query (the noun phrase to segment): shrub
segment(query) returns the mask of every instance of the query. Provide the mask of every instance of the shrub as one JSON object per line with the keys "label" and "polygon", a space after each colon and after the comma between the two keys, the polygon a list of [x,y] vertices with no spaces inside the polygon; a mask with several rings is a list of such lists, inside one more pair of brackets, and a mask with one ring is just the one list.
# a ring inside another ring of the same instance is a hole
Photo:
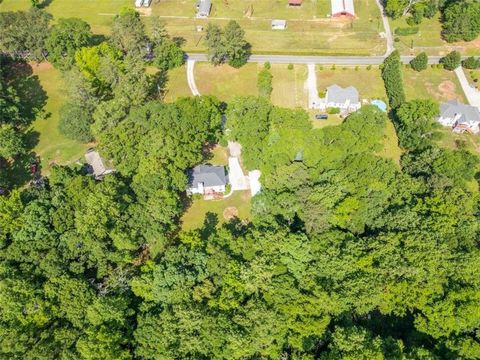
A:
{"label": "shrub", "polygon": [[359,70],[359,66],[355,66],[355,71],[358,71]]}
{"label": "shrub", "polygon": [[340,109],[335,107],[331,108],[328,108],[327,110],[327,114],[338,114],[340,113]]}
{"label": "shrub", "polygon": [[318,96],[321,98],[325,98],[326,94],[326,92],[324,91],[318,91]]}
{"label": "shrub", "polygon": [[407,27],[405,28],[396,28],[394,32],[396,36],[397,35],[400,36],[404,36],[413,35],[418,33],[419,29],[418,27]]}
{"label": "shrub", "polygon": [[263,70],[259,72],[257,82],[257,87],[259,94],[259,96],[267,98],[269,98],[273,89],[272,86],[272,80],[273,76],[272,75],[268,69],[263,69]]}
{"label": "shrub", "polygon": [[452,51],[447,55],[440,60],[440,63],[443,64],[444,68],[451,71],[455,69],[460,66],[461,62],[461,54],[457,51]]}
{"label": "shrub", "polygon": [[293,70],[294,67],[293,64],[290,63],[288,66],[288,70]]}
{"label": "shrub", "polygon": [[372,69],[372,65],[368,65],[366,68],[367,70],[371,70]]}
{"label": "shrub", "polygon": [[410,61],[410,64],[413,70],[418,71],[422,71],[426,69],[427,69],[428,63],[428,57],[426,53],[425,52],[421,52],[423,53],[418,54],[414,59]]}
{"label": "shrub", "polygon": [[268,70],[272,67],[271,66],[270,62],[265,62],[264,64],[264,68]]}
{"label": "shrub", "polygon": [[480,68],[480,58],[475,58],[472,56],[462,61],[462,66],[467,69],[476,69]]}
{"label": "shrub", "polygon": [[331,70],[336,70],[336,66],[334,65],[332,65]]}

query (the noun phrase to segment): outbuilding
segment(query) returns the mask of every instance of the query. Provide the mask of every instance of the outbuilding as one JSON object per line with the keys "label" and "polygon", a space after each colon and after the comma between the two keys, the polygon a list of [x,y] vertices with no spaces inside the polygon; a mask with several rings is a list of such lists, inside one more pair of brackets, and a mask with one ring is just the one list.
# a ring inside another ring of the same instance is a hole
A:
{"label": "outbuilding", "polygon": [[339,16],[355,17],[355,14],[353,0],[331,0],[331,13],[332,17],[341,17]]}
{"label": "outbuilding", "polygon": [[196,5],[196,9],[197,13],[196,14],[197,18],[206,18],[210,15],[211,7],[212,7],[211,0],[197,0]]}
{"label": "outbuilding", "polygon": [[271,25],[272,30],[285,30],[287,27],[287,22],[286,20],[282,20],[274,19],[276,20],[272,20]]}
{"label": "outbuilding", "polygon": [[85,154],[85,158],[88,165],[87,169],[89,173],[93,175],[95,179],[100,180],[106,175],[114,172],[114,169],[106,164],[106,163],[99,153],[93,149],[91,149]]}

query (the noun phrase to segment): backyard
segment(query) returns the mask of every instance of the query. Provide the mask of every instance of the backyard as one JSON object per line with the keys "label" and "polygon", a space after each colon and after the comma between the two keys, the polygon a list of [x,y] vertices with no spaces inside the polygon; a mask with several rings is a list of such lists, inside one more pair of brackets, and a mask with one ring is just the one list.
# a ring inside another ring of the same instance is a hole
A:
{"label": "backyard", "polygon": [[406,96],[408,100],[419,99],[431,99],[437,101],[447,101],[457,99],[462,102],[466,103],[466,99],[462,89],[454,72],[445,70],[441,68],[434,68],[430,67],[426,70],[419,72],[415,71],[410,68],[404,67],[403,72],[403,80]]}

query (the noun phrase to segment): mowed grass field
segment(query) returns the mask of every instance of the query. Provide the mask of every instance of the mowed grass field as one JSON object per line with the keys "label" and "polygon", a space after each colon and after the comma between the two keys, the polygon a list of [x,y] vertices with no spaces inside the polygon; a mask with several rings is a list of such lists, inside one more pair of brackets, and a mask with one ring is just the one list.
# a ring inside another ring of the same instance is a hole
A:
{"label": "mowed grass field", "polygon": [[33,150],[41,158],[42,166],[42,172],[47,173],[53,164],[67,164],[72,163],[78,160],[83,160],[83,156],[89,145],[76,142],[76,141],[65,138],[58,130],[59,116],[59,110],[65,101],[66,97],[63,86],[63,80],[59,71],[55,69],[48,63],[43,63],[38,66],[32,65],[34,75],[38,76],[41,85],[47,96],[47,101],[44,109],[46,116],[38,118],[32,123],[32,131],[38,133],[38,142]]}
{"label": "mowed grass field", "polygon": [[308,92],[305,86],[305,82],[307,77],[307,66],[302,64],[294,65],[293,69],[288,69],[288,64],[272,64],[270,71],[273,77],[272,82],[273,90],[271,96],[271,102],[275,105],[290,108],[306,108],[308,104]]}
{"label": "mowed grass field", "polygon": [[[186,51],[204,51],[203,39],[204,33],[195,31],[197,25],[205,26],[210,22],[224,26],[231,19],[237,20],[246,32],[246,38],[252,45],[254,53],[282,53],[286,52],[303,54],[376,55],[383,54],[385,50],[385,41],[378,36],[382,30],[379,10],[374,0],[356,0],[355,4],[357,16],[355,20],[327,18],[330,11],[330,2],[326,0],[305,0],[303,5],[298,8],[288,7],[287,0],[214,0],[210,19],[195,19],[195,2],[191,0],[153,0],[151,9],[139,9],[148,28],[150,15],[160,16],[165,21],[167,29],[172,36],[184,39],[184,47]],[[45,0],[47,4],[44,9],[54,16],[54,20],[63,17],[79,17],[90,23],[94,33],[109,35],[113,16],[126,6],[133,8],[133,0]],[[31,6],[30,0],[3,0],[0,4],[0,11],[25,10]],[[285,19],[289,23],[286,30],[271,30],[271,19]]]}
{"label": "mowed grass field", "polygon": [[188,84],[186,72],[186,65],[168,71],[168,77],[166,85],[166,91],[164,99],[165,102],[173,102],[181,97],[185,97],[192,96],[192,94]]}
{"label": "mowed grass field", "polygon": [[257,79],[258,69],[261,69],[262,64],[248,63],[239,69],[236,69],[228,65],[215,66],[209,63],[196,63],[194,70],[195,81],[200,94],[205,95],[213,95],[223,101],[228,101],[238,96],[242,96],[251,95],[258,96],[257,83]]}
{"label": "mowed grass field", "polygon": [[[445,55],[452,50],[457,50],[461,52],[465,55],[480,55],[480,37],[474,41],[468,42],[464,42],[448,43],[441,38],[442,25],[440,21],[440,15],[430,19],[424,19],[420,25],[414,25],[420,29],[417,34],[405,36],[393,35],[400,40],[395,42],[395,46],[403,55],[415,55],[424,50],[428,55]],[[400,18],[398,19],[389,19],[392,32],[399,28],[410,28],[406,21],[406,18]],[[413,50],[411,49],[413,45]]]}
{"label": "mowed grass field", "polygon": [[359,66],[357,71],[355,67],[349,67],[337,66],[333,71],[331,66],[325,65],[327,66],[317,66],[316,72],[317,76],[317,87],[320,92],[325,91],[328,86],[336,84],[342,87],[354,86],[358,91],[361,99],[366,99],[370,100],[375,99],[381,99],[386,102],[386,95],[383,81],[378,66],[374,66],[369,70],[364,66]]}
{"label": "mowed grass field", "polygon": [[466,99],[462,89],[454,72],[449,71],[442,69],[430,67],[423,71],[419,72],[415,71],[410,68],[404,67],[403,70],[403,81],[407,100],[420,99],[430,99],[438,101],[447,101],[457,99],[462,102],[467,103]]}

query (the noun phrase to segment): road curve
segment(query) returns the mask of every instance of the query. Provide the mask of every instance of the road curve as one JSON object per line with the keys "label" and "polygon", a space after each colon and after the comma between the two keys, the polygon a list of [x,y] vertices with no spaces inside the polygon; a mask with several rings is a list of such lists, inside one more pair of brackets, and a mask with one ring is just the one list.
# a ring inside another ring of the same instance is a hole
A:
{"label": "road curve", "polygon": [[[262,55],[251,55],[247,62],[259,63],[270,62],[270,63],[299,64],[349,65],[380,65],[384,60],[386,56],[314,56],[292,55]],[[208,61],[206,54],[198,53],[187,53],[187,60],[204,61]],[[441,58],[440,56],[429,56],[429,64],[437,64]],[[403,63],[408,63],[415,57],[411,56],[402,56],[401,58]]]}

